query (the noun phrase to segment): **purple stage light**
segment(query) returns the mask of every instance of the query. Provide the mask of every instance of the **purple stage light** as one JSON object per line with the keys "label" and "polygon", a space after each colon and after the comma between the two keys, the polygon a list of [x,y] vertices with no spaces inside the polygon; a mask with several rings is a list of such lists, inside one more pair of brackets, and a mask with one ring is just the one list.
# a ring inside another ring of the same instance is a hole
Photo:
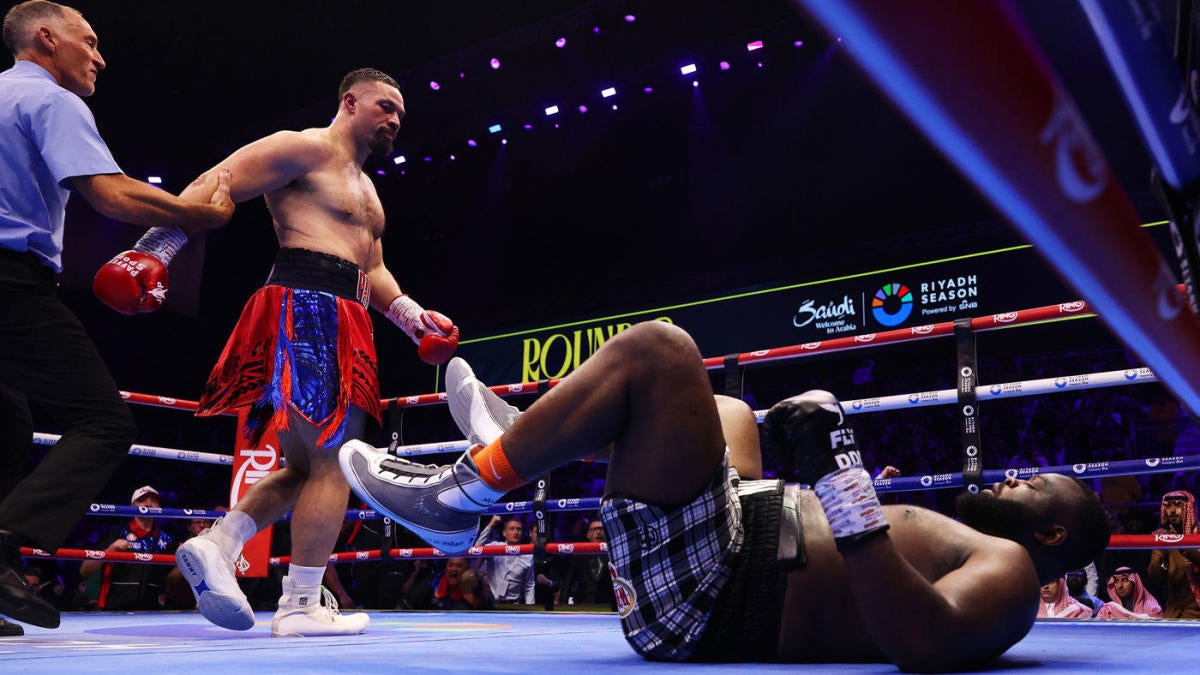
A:
{"label": "purple stage light", "polygon": [[456,156],[453,154],[452,153],[449,157],[449,158],[451,161],[455,161],[456,160]]}
{"label": "purple stage light", "polygon": [[613,86],[608,88],[604,89],[600,92],[602,97],[602,98],[606,98],[616,95],[616,90]]}
{"label": "purple stage light", "polygon": [[761,62],[757,62],[757,64],[756,64],[758,68],[763,68],[763,63]]}
{"label": "purple stage light", "polygon": [[473,139],[469,139],[467,142],[468,147],[469,147],[473,148],[477,146],[477,142]]}
{"label": "purple stage light", "polygon": [[646,94],[651,94],[655,90],[651,87],[648,87],[648,86],[643,88],[643,92]]}
{"label": "purple stage light", "polygon": [[804,43],[802,40],[798,40],[793,42],[793,46],[797,48],[803,47]]}
{"label": "purple stage light", "polygon": [[498,70],[501,66],[501,61],[497,58],[493,57],[490,61],[490,67],[494,70]]}
{"label": "purple stage light", "polygon": [[376,174],[382,176],[386,175],[385,171],[381,169],[377,170],[376,169]]}
{"label": "purple stage light", "polygon": [[731,66],[727,61],[720,61],[719,66],[721,71],[726,71],[730,70]]}
{"label": "purple stage light", "polygon": [[527,123],[523,125],[523,129],[528,130],[532,130],[534,125]]}
{"label": "purple stage light", "polygon": [[554,43],[556,47],[561,49],[565,47],[567,43],[566,37],[560,37]]}
{"label": "purple stage light", "polygon": [[494,134],[499,132],[502,130],[502,126],[499,124],[494,124],[488,127],[488,132]]}
{"label": "purple stage light", "polygon": [[697,71],[697,66],[693,63],[684,66],[680,68],[681,74],[686,75],[694,73]]}
{"label": "purple stage light", "polygon": [[423,158],[423,161],[428,162],[432,162],[432,158],[431,156],[427,156]]}
{"label": "purple stage light", "polygon": [[584,114],[588,112],[588,109],[586,105],[579,105],[578,109],[581,114]]}
{"label": "purple stage light", "polygon": [[431,89],[431,90],[436,91],[440,90],[440,84],[436,81],[430,81],[429,85]]}
{"label": "purple stage light", "polygon": [[635,16],[631,14],[628,14],[624,16],[624,21],[628,23],[632,23],[636,21],[636,16]]}
{"label": "purple stage light", "polygon": [[501,140],[501,144],[503,145],[507,145],[508,142],[506,138]]}
{"label": "purple stage light", "polygon": [[699,86],[699,82],[697,80],[693,80],[692,84],[694,88]]}
{"label": "purple stage light", "polygon": [[600,33],[600,29],[598,26],[594,26],[596,27],[593,27],[592,31],[594,34],[598,34]]}
{"label": "purple stage light", "polygon": [[763,48],[763,43],[761,40],[757,40],[748,43],[746,47],[748,52],[756,51]]}
{"label": "purple stage light", "polygon": [[393,159],[394,164],[398,165],[403,164],[407,161],[405,156],[401,155],[397,156]]}
{"label": "purple stage light", "polygon": [[465,77],[465,72],[460,71],[459,76],[460,79],[464,79]]}
{"label": "purple stage light", "polygon": [[613,104],[612,107],[613,110],[618,110],[618,106],[617,104]]}
{"label": "purple stage light", "polygon": [[551,116],[557,114],[559,111],[559,107],[556,105],[545,108],[545,116]]}

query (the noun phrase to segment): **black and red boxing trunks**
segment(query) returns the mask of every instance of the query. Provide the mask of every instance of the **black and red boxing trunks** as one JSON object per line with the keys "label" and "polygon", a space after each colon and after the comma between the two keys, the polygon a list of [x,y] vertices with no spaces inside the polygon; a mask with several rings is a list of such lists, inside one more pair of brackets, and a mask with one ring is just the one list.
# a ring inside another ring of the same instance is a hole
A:
{"label": "black and red boxing trunks", "polygon": [[329,448],[351,439],[343,438],[349,404],[361,408],[379,424],[380,406],[377,366],[371,321],[367,311],[370,295],[366,274],[354,264],[332,255],[300,249],[281,248],[266,284],[249,299],[210,376],[200,400],[197,416],[211,416],[248,407],[244,431],[255,445],[266,429],[286,430],[289,408],[323,430],[317,444]]}

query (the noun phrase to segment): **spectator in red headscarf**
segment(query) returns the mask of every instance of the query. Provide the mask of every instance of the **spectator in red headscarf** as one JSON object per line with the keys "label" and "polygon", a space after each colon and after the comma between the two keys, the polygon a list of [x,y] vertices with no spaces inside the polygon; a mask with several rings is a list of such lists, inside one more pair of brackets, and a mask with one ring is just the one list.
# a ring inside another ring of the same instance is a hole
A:
{"label": "spectator in red headscarf", "polygon": [[[1157,549],[1153,551],[1147,571],[1148,578],[1157,583],[1166,583],[1166,601],[1164,609],[1164,618],[1200,619],[1200,549],[1187,549]],[[1160,528],[1153,533],[1157,535],[1170,534],[1186,535],[1198,533],[1196,519],[1195,498],[1189,491],[1181,490],[1168,493],[1163,496],[1160,508]]]}
{"label": "spectator in red headscarf", "polygon": [[1055,580],[1041,587],[1041,596],[1038,608],[1038,618],[1059,618],[1084,619],[1092,617],[1093,610],[1080,602],[1068,594],[1064,577]]}
{"label": "spectator in red headscarf", "polygon": [[1150,619],[1163,617],[1163,611],[1157,600],[1147,591],[1138,574],[1132,568],[1123,566],[1116,569],[1110,577],[1107,583],[1108,596],[1112,599],[1103,605],[1095,617],[1102,619]]}

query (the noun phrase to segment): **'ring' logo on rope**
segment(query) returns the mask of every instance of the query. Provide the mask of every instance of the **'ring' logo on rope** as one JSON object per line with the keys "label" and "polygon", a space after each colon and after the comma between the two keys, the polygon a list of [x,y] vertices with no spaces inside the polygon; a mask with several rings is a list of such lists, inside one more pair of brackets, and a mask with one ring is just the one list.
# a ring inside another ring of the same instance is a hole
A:
{"label": "'ring' logo on rope", "polygon": [[471,546],[468,551],[468,554],[472,556],[479,556],[483,554],[483,546]]}
{"label": "'ring' logo on rope", "polygon": [[1074,464],[1071,469],[1077,474],[1082,474],[1086,472],[1087,468],[1085,464]]}
{"label": "'ring' logo on rope", "polygon": [[559,545],[558,550],[559,553],[574,553],[575,548],[573,544],[569,543]]}
{"label": "'ring' logo on rope", "polygon": [[876,333],[867,333],[869,334],[858,335],[853,338],[855,342],[865,343],[869,343],[874,341],[876,337]]}
{"label": "'ring' logo on rope", "polygon": [[406,558],[411,558],[413,554],[413,549],[409,548],[403,548],[399,550],[399,557]]}
{"label": "'ring' logo on rope", "polygon": [[882,325],[890,327],[899,325],[909,318],[913,308],[913,299],[911,291],[902,283],[889,283],[877,290],[872,300],[872,314],[875,320]]}
{"label": "'ring' logo on rope", "polygon": [[154,555],[147,553],[135,553],[134,556],[135,560],[143,562],[149,562],[154,559]]}
{"label": "'ring' logo on rope", "polygon": [[810,342],[801,344],[800,347],[803,350],[815,350],[820,348],[822,342]]}
{"label": "'ring' logo on rope", "polygon": [[1059,311],[1065,313],[1073,313],[1085,309],[1086,303],[1082,301],[1075,301],[1068,303],[1063,303],[1058,305]]}
{"label": "'ring' logo on rope", "polygon": [[927,324],[911,328],[911,333],[915,335],[923,335],[932,333],[935,327],[931,324]]}
{"label": "'ring' logo on rope", "polygon": [[924,475],[920,477],[920,482],[922,486],[927,487],[931,486],[933,484],[933,480],[932,476],[928,475]]}
{"label": "'ring' logo on rope", "polygon": [[1157,467],[1160,462],[1160,458],[1147,458],[1145,461],[1146,466],[1152,468]]}
{"label": "'ring' logo on rope", "polygon": [[1155,534],[1156,541],[1167,543],[1177,543],[1182,541],[1184,536],[1183,534],[1166,533]]}
{"label": "'ring' logo on rope", "polygon": [[419,400],[419,396],[409,396],[405,398],[405,403],[409,405],[416,405]]}
{"label": "'ring' logo on rope", "polygon": [[1018,316],[1018,312],[1008,312],[1004,313],[994,314],[992,318],[994,323],[1009,323],[1015,321]]}
{"label": "'ring' logo on rope", "polygon": [[508,391],[511,393],[521,393],[524,389],[524,385],[520,384],[510,384],[508,387]]}
{"label": "'ring' logo on rope", "polygon": [[359,551],[355,553],[358,560],[368,560],[370,556],[369,551]]}

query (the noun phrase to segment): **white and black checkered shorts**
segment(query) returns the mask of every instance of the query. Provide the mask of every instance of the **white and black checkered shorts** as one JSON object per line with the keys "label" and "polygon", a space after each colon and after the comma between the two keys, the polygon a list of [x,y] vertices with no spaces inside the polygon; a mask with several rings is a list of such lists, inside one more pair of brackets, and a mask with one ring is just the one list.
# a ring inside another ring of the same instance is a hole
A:
{"label": "white and black checkered shorts", "polygon": [[[600,514],[606,531],[616,600],[626,639],[636,651],[649,659],[679,661],[708,656],[696,653],[734,569],[740,567],[739,559],[745,541],[740,500],[735,486],[739,477],[729,466],[727,456],[706,488],[692,502],[669,510],[624,498],[604,498]],[[765,553],[774,564],[780,522],[776,516],[773,540],[769,533],[752,547]],[[764,491],[774,495],[774,509],[778,511],[780,490]],[[760,655],[769,660],[775,644],[772,638],[770,653]]]}

